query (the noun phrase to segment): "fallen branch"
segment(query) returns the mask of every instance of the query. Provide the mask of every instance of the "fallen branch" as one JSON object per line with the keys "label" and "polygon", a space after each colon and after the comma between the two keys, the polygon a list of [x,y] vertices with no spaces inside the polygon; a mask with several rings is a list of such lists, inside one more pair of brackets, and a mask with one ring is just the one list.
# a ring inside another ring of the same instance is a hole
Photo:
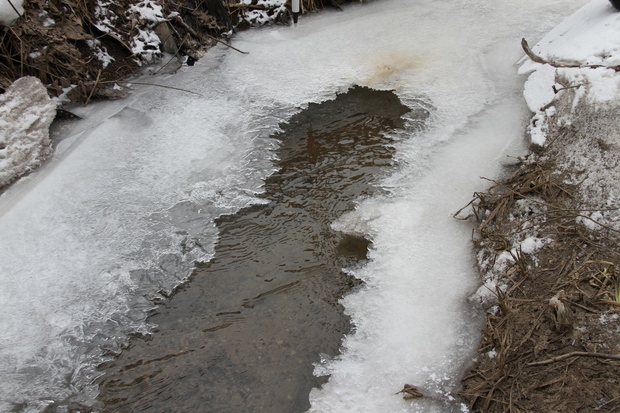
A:
{"label": "fallen branch", "polygon": [[559,93],[559,92],[564,90],[578,88],[584,85],[582,84],[577,84],[579,85],[575,85],[558,88],[554,85],[553,84],[552,88],[555,94]]}
{"label": "fallen branch", "polygon": [[[170,89],[184,92],[199,96],[204,96],[204,95],[185,89],[169,86],[158,84],[153,83],[137,82],[132,82],[130,81],[125,83],[132,84],[148,86],[153,86]],[[121,83],[123,82],[113,81],[110,81],[106,82],[99,82],[102,83]]]}
{"label": "fallen branch", "polygon": [[198,96],[204,96],[202,94],[185,89],[164,85],[154,83],[138,82],[128,81],[108,80],[110,81],[89,82],[84,84],[89,84],[93,83],[96,85],[97,83],[102,84],[121,83],[125,83],[129,85],[133,84],[137,85],[150,86],[154,86],[169,89],[180,91],[192,94]]}
{"label": "fallen branch", "polygon": [[569,358],[574,357],[591,357],[607,359],[614,360],[620,360],[620,356],[616,355],[610,355],[601,353],[581,352],[571,352],[557,356],[550,359],[526,364],[527,367],[546,365]]}
{"label": "fallen branch", "polygon": [[221,40],[209,34],[206,34],[207,36],[216,41],[240,53],[245,54],[249,54],[249,52],[246,52],[236,48]]}
{"label": "fallen branch", "polygon": [[199,38],[199,36],[197,32],[186,23],[180,15],[176,15],[174,18],[193,36]]}
{"label": "fallen branch", "polygon": [[537,55],[533,52],[529,46],[527,41],[523,37],[521,43],[522,48],[526,54],[532,61],[543,64],[547,64],[557,68],[591,68],[589,69],[603,68],[612,69],[617,72],[620,71],[620,65],[616,66],[594,65],[583,65],[576,63],[572,64],[568,63],[561,63],[547,60]]}
{"label": "fallen branch", "polygon": [[131,84],[135,84],[149,86],[155,86],[163,88],[171,89],[188,93],[199,96],[203,96],[205,95],[185,89],[169,86],[151,83],[132,82],[128,82]]}

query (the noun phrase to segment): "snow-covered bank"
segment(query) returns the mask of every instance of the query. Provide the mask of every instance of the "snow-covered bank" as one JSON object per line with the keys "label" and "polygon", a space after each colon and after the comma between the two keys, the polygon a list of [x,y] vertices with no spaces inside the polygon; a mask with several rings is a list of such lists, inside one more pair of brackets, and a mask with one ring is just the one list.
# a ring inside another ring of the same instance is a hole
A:
{"label": "snow-covered bank", "polygon": [[[12,82],[23,76],[33,76],[41,79],[51,96],[66,97],[73,101],[88,102],[95,97],[118,98],[124,95],[118,84],[138,72],[139,68],[162,62],[162,66],[148,69],[161,73],[175,66],[181,61],[192,62],[202,57],[208,49],[222,39],[232,36],[234,30],[240,31],[249,27],[288,22],[290,15],[290,2],[286,0],[229,0],[185,1],[161,0],[93,0],[76,2],[72,0],[40,1],[0,0],[0,25],[13,27],[4,31],[3,40],[0,44],[0,90],[8,88]],[[303,13],[315,12],[325,6],[321,1],[301,0]],[[352,0],[331,0],[331,4],[345,3]]]}
{"label": "snow-covered bank", "polygon": [[620,64],[620,16],[617,10],[611,7],[607,0],[592,1],[550,32],[531,49],[536,55],[549,64],[545,64],[526,58],[519,72],[523,74],[530,74],[526,84],[524,94],[529,107],[535,114],[529,129],[533,145],[545,146],[547,125],[551,118],[556,122],[561,122],[560,118],[565,118],[568,113],[555,116],[556,112],[553,102],[557,96],[565,94],[572,89],[576,89],[574,108],[582,97],[591,105],[598,106],[607,102],[618,101],[618,86],[620,79],[616,74]]}
{"label": "snow-covered bank", "polygon": [[[584,170],[567,178],[567,183],[580,186],[580,204],[584,210],[593,210],[584,221],[595,229],[598,222],[620,229],[620,214],[616,209],[620,201],[620,170],[617,166],[620,158],[620,139],[618,113],[620,106],[620,13],[604,0],[593,0],[549,33],[533,48],[534,52],[550,64],[537,63],[527,59],[521,67],[520,73],[531,73],[525,91],[525,97],[531,109],[536,113],[529,129],[534,144],[542,146],[557,138],[563,128],[571,128],[572,132],[561,139],[562,145],[554,145],[552,152],[556,154],[560,169]],[[539,79],[534,86],[529,85],[532,79]],[[550,140],[545,133],[551,133]]]}
{"label": "snow-covered bank", "polygon": [[[251,54],[242,55],[223,47],[214,48],[197,66],[170,78],[157,78],[158,83],[190,90],[201,95],[136,86],[136,92],[125,101],[104,103],[81,110],[85,118],[62,144],[56,158],[15,197],[18,188],[0,198],[0,272],[4,289],[0,291],[2,340],[0,392],[4,411],[19,403],[33,410],[52,403],[89,402],[97,389],[91,384],[104,348],[117,349],[131,331],[148,331],[143,319],[150,306],[140,297],[169,289],[186,278],[195,260],[209,259],[215,239],[213,218],[251,203],[265,176],[270,173],[273,142],[267,137],[307,102],[324,100],[355,84],[394,90],[404,103],[415,104],[422,98],[433,118],[425,133],[396,136],[400,169],[381,183],[391,195],[362,202],[356,211],[338,222],[339,229],[367,233],[374,239],[373,262],[354,274],[366,280],[368,286],[344,299],[357,331],[345,339],[342,356],[316,367],[318,373],[332,374],[329,384],[311,394],[314,412],[443,411],[462,408],[453,396],[464,362],[478,337],[465,299],[478,282],[468,246],[470,228],[450,217],[482,184],[479,175],[494,176],[504,159],[503,149],[520,142],[526,111],[521,104],[522,79],[515,77],[513,64],[521,57],[520,37],[538,38],[583,1],[527,0],[520,2],[467,0],[456,11],[451,1],[384,0],[306,19],[296,29],[277,27],[239,35],[233,44]],[[410,402],[394,394],[406,383],[417,384],[433,398]]]}
{"label": "snow-covered bank", "polygon": [[480,363],[465,382],[465,394],[476,409],[492,412],[505,411],[507,403],[525,411],[618,411],[617,379],[620,369],[617,363],[594,362],[590,357],[615,357],[619,348],[617,307],[619,286],[616,269],[619,260],[620,200],[620,98],[618,66],[620,62],[620,13],[605,0],[592,0],[539,41],[522,61],[520,72],[529,74],[523,93],[533,115],[528,128],[532,151],[508,177],[477,197],[473,204],[481,223],[478,227],[478,263],[484,274],[484,284],[474,297],[488,304],[498,303],[490,309],[482,339]]}
{"label": "snow-covered bank", "polygon": [[[529,108],[534,114],[528,127],[529,138],[534,150],[538,152],[549,146],[544,155],[556,161],[558,171],[570,171],[564,182],[578,187],[580,196],[578,208],[584,210],[584,217],[580,218],[589,227],[596,228],[598,223],[620,228],[620,214],[616,208],[620,199],[620,171],[617,167],[620,154],[620,139],[617,113],[620,107],[620,76],[616,69],[620,63],[620,13],[610,5],[608,0],[592,0],[550,32],[532,48],[533,53],[549,63],[536,62],[524,56],[518,72],[529,75],[524,87],[524,96]],[[486,281],[478,293],[482,296],[492,298],[488,291],[494,291],[505,269],[505,260],[497,260],[494,268],[486,276]],[[520,244],[535,234],[537,229],[533,226],[530,232],[513,241],[513,246],[517,251]]]}

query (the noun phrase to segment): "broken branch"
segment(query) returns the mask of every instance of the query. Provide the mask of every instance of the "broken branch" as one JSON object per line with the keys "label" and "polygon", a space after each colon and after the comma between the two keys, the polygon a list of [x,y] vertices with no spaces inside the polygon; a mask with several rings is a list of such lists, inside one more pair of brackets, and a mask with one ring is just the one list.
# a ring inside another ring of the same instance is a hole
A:
{"label": "broken branch", "polygon": [[606,68],[615,70],[616,72],[620,71],[620,65],[616,66],[594,65],[583,65],[576,63],[572,64],[568,63],[560,63],[545,59],[538,55],[533,52],[529,46],[527,41],[522,37],[521,46],[525,53],[532,61],[543,64],[547,64],[557,68],[589,68],[593,69],[600,68]]}

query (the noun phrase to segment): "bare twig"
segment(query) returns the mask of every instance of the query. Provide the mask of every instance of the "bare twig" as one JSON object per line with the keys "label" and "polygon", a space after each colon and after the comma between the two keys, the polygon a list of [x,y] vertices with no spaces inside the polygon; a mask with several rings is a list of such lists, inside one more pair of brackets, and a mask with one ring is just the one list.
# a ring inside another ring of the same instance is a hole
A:
{"label": "bare twig", "polygon": [[8,1],[10,5],[20,18],[21,16],[22,18],[22,15],[13,4],[11,0],[6,0]]}
{"label": "bare twig", "polygon": [[191,35],[195,37],[199,37],[198,33],[186,23],[180,15],[176,15],[175,18]]}
{"label": "bare twig", "polygon": [[97,86],[98,82],[99,82],[102,70],[100,68],[98,71],[97,77],[94,84],[91,89],[89,94],[84,104],[85,105],[87,105],[90,101]]}
{"label": "bare twig", "polygon": [[154,86],[169,89],[181,91],[195,95],[199,96],[203,96],[202,94],[185,89],[170,86],[152,83],[140,82],[135,82],[129,81],[125,82],[113,81],[104,81],[99,83],[124,83],[140,85],[149,86]]}
{"label": "bare twig", "polygon": [[234,47],[223,41],[209,34],[206,34],[207,36],[216,41],[240,53],[245,54],[249,54],[249,52],[246,52]]}
{"label": "bare twig", "polygon": [[553,90],[555,94],[559,93],[559,92],[564,90],[578,88],[584,85],[580,84],[577,84],[579,85],[564,86],[566,87],[557,88],[554,84],[552,87]]}
{"label": "bare twig", "polygon": [[564,354],[546,360],[535,362],[530,363],[526,364],[527,367],[540,366],[549,364],[573,357],[590,357],[607,359],[614,360],[620,360],[620,356],[616,355],[612,355],[599,353],[583,352],[572,352]]}

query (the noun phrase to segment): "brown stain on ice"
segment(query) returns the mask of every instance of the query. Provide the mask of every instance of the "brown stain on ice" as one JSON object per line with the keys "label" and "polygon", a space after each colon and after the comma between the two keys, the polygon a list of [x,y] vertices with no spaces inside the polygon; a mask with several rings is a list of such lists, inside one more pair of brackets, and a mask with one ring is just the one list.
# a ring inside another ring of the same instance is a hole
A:
{"label": "brown stain on ice", "polygon": [[372,87],[391,81],[397,80],[402,75],[411,72],[418,71],[427,66],[430,61],[426,56],[416,55],[406,52],[393,50],[372,56],[367,63],[371,66],[370,74],[365,83]]}

